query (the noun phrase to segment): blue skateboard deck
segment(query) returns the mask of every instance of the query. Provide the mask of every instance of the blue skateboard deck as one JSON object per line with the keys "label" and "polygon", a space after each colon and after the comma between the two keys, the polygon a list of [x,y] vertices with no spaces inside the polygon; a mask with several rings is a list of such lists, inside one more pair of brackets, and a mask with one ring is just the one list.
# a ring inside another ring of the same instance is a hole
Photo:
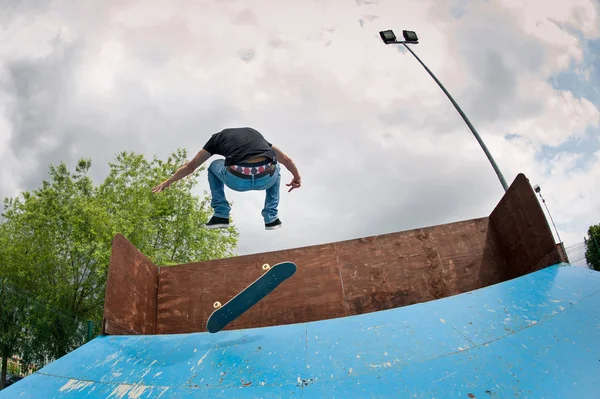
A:
{"label": "blue skateboard deck", "polygon": [[297,267],[295,263],[291,262],[282,262],[271,267],[267,264],[263,265],[263,270],[267,270],[261,276],[222,306],[218,301],[214,303],[215,310],[209,317],[206,324],[208,332],[215,333],[222,330],[228,324],[240,316],[278,287],[282,283],[293,275],[296,271]]}

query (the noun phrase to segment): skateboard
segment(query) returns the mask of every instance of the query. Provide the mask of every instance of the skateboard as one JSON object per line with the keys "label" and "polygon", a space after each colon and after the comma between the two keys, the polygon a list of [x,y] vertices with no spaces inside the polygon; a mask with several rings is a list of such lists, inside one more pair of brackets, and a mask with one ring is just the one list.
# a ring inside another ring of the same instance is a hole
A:
{"label": "skateboard", "polygon": [[271,267],[268,263],[262,266],[263,274],[253,282],[223,305],[219,302],[214,302],[213,306],[215,309],[208,319],[206,325],[208,332],[215,333],[222,330],[228,324],[240,316],[265,297],[296,272],[297,267],[295,263],[287,261],[279,263]]}

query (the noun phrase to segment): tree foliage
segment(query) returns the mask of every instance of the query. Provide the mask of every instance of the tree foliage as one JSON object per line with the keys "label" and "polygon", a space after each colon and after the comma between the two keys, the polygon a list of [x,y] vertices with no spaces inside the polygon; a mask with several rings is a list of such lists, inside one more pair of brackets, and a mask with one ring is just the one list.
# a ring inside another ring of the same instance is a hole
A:
{"label": "tree foliage", "polygon": [[[0,227],[0,293],[26,292],[25,299],[13,294],[12,301],[0,300],[0,343],[3,358],[17,353],[31,361],[61,357],[80,343],[82,320],[90,319],[98,322],[101,318],[112,237],[120,232],[159,266],[230,257],[239,237],[233,225],[227,230],[207,230],[203,228],[210,215],[208,195],[197,196],[191,192],[203,168],[158,194],[152,193],[151,188],[172,175],[186,160],[186,152],[178,149],[165,161],[154,158],[149,161],[139,154],[124,152],[118,154],[103,182],[96,186],[88,175],[92,160],[80,159],[73,172],[63,163],[49,168],[49,179],[42,182],[40,187],[5,200]],[[10,310],[21,309],[17,314]]]}
{"label": "tree foliage", "polygon": [[25,341],[22,332],[23,326],[27,323],[22,310],[25,304],[24,298],[20,295],[16,295],[14,288],[8,284],[5,279],[0,278],[0,355],[2,358],[2,363],[0,381],[0,389],[4,388],[6,379],[7,365],[7,360],[10,355],[24,350],[25,346]]}
{"label": "tree foliage", "polygon": [[109,172],[105,181],[99,188],[99,193],[119,230],[138,248],[158,265],[208,260],[233,255],[231,251],[237,243],[237,234],[235,229],[231,228],[225,232],[205,229],[201,226],[208,221],[210,214],[210,198],[206,195],[200,198],[192,194],[192,189],[197,184],[199,174],[205,170],[204,166],[184,179],[180,180],[163,192],[155,194],[150,191],[152,187],[171,176],[185,162],[186,154],[183,150],[178,150],[169,157],[166,162],[154,158],[150,163],[140,155],[125,152],[118,155],[116,163],[111,163]]}
{"label": "tree foliage", "polygon": [[600,224],[590,226],[588,230],[588,236],[590,237],[585,239],[586,249],[585,256],[587,265],[591,268],[597,271],[600,271]]}

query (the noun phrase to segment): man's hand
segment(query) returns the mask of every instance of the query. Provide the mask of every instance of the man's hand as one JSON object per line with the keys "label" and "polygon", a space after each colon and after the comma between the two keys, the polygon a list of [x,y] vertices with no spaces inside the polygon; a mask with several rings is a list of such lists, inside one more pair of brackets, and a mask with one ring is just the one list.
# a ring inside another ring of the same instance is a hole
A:
{"label": "man's hand", "polygon": [[171,184],[172,183],[168,180],[165,180],[165,181],[161,183],[152,189],[153,194],[154,193],[158,193],[169,187]]}
{"label": "man's hand", "polygon": [[294,189],[301,187],[301,178],[297,177],[296,179],[296,177],[288,184],[285,185],[291,188],[287,191],[290,192]]}
{"label": "man's hand", "polygon": [[294,189],[301,187],[301,178],[297,168],[292,159],[277,147],[273,145],[272,147],[276,154],[278,161],[286,167],[292,174],[294,176],[292,180],[289,184],[285,185],[292,188],[287,192],[291,192]]}

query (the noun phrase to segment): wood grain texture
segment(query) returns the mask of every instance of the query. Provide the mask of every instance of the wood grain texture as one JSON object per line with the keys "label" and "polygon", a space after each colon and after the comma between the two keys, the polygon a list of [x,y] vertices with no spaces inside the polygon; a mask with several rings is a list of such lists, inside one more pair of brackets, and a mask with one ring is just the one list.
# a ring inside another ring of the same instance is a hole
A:
{"label": "wood grain texture", "polygon": [[213,309],[214,301],[226,302],[259,276],[264,263],[274,264],[284,261],[294,261],[298,267],[296,274],[246,313],[225,328],[232,329],[269,326],[321,320],[382,310],[438,299],[503,281],[505,265],[495,245],[489,238],[488,219],[482,218],[439,226],[302,248],[161,268],[159,277],[157,333],[162,334],[205,331],[205,323]]}
{"label": "wood grain texture", "polygon": [[158,268],[144,255],[136,248],[121,234],[117,234],[113,239],[111,255],[106,286],[103,320],[103,333],[116,335],[125,334],[156,334],[156,320],[158,273]]}
{"label": "wood grain texture", "polygon": [[433,229],[432,233],[442,265],[442,277],[448,290],[449,296],[478,289],[489,285],[498,283],[506,279],[506,265],[496,242],[495,234],[489,227],[489,218],[479,218],[457,223],[454,228],[441,228],[444,226],[437,226]]}
{"label": "wood grain texture", "polygon": [[562,261],[542,209],[525,175],[519,175],[489,217],[475,219],[382,235],[306,247],[203,262],[157,268],[122,236],[115,237],[107,287],[107,298],[105,306],[105,328],[109,333],[122,334],[138,333],[155,334],[203,332],[215,301],[226,302],[260,276],[264,262],[272,265],[285,261],[293,261],[298,267],[296,274],[225,329],[253,328],[315,321],[384,310],[438,299],[478,289],[538,270]]}
{"label": "wood grain texture", "polygon": [[533,189],[528,180],[523,174],[519,174],[511,185],[490,216],[490,224],[496,235],[496,241],[506,263],[507,278],[515,278],[561,261],[560,253],[557,248],[549,225]]}
{"label": "wood grain texture", "polygon": [[262,264],[267,263],[272,265],[285,261],[292,261],[298,265],[297,272],[269,295],[243,315],[224,329],[232,329],[268,326],[326,319],[345,315],[340,278],[336,260],[334,246],[330,244],[254,255],[249,255],[205,262],[166,267],[161,268],[158,301],[157,333],[164,334],[179,332],[205,331],[206,321],[213,310],[213,302],[218,301],[224,304],[262,274]]}
{"label": "wood grain texture", "polygon": [[502,281],[504,262],[498,259],[497,248],[488,248],[487,231],[487,218],[466,221],[344,242],[336,244],[350,314],[358,314],[393,308],[438,299],[479,288]]}

